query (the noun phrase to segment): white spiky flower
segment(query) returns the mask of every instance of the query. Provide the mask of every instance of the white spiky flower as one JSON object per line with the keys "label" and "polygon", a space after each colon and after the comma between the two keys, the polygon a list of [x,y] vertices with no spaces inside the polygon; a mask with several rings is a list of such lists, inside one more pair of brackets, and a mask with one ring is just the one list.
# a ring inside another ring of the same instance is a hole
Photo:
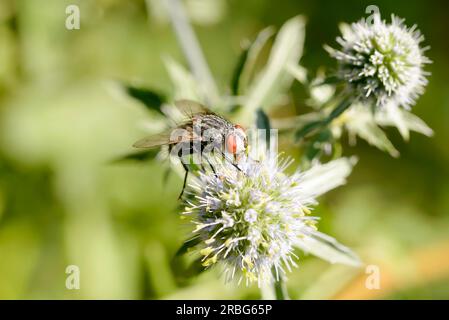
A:
{"label": "white spiky flower", "polygon": [[218,263],[224,266],[225,280],[237,279],[239,283],[243,280],[248,284],[256,280],[259,285],[276,280],[292,266],[296,266],[294,248],[298,247],[329,261],[355,265],[359,264],[357,257],[347,248],[339,244],[332,238],[318,232],[316,227],[317,217],[310,216],[311,206],[316,204],[316,197],[344,183],[352,168],[352,159],[339,159],[323,165],[317,165],[305,172],[298,171],[288,176],[284,171],[292,162],[288,160],[278,160],[278,157],[268,157],[260,161],[245,159],[239,162],[240,171],[228,162],[217,164],[215,169],[216,173],[209,171],[199,173],[197,179],[189,185],[184,214],[196,227],[194,231],[198,250],[202,258],[203,266],[209,267]]}
{"label": "white spiky flower", "polygon": [[339,76],[350,83],[350,87],[360,99],[372,101],[379,107],[390,104],[408,109],[415,103],[417,98],[422,94],[427,83],[426,77],[428,73],[423,70],[424,65],[432,62],[423,54],[429,47],[421,48],[420,44],[424,39],[416,25],[408,28],[403,24],[404,20],[392,15],[391,23],[381,20],[380,15],[375,14],[371,22],[363,19],[356,23],[342,26],[342,37],[337,38],[337,42],[342,46],[341,51],[326,47],[332,57],[337,59],[340,67]]}

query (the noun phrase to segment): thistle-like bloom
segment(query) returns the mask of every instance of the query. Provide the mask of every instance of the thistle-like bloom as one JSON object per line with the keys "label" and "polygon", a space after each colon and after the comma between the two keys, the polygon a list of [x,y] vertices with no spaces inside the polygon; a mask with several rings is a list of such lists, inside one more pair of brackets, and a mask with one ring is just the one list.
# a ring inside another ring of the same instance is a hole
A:
{"label": "thistle-like bloom", "polygon": [[409,28],[403,25],[403,20],[393,15],[391,23],[386,23],[377,13],[370,22],[364,19],[349,26],[345,25],[342,28],[342,37],[337,38],[337,42],[342,46],[341,51],[326,47],[332,57],[337,59],[340,67],[339,74],[342,79],[349,82],[350,86],[357,97],[375,103],[379,108],[389,104],[409,109],[423,92],[427,82],[426,76],[429,74],[423,70],[424,65],[431,62],[423,53],[429,48],[421,48],[420,43],[425,40],[415,25]]}
{"label": "thistle-like bloom", "polygon": [[196,247],[202,257],[203,266],[208,267],[218,264],[223,265],[226,280],[237,279],[239,283],[243,280],[248,284],[256,280],[259,285],[279,279],[286,269],[290,271],[292,266],[296,266],[294,248],[298,247],[329,261],[355,265],[359,264],[358,258],[347,248],[339,244],[332,238],[317,231],[316,223],[318,218],[310,215],[312,206],[316,204],[316,197],[344,183],[352,168],[352,161],[348,159],[339,159],[324,165],[318,165],[307,171],[287,175],[284,171],[292,162],[287,160],[280,160],[276,157],[269,157],[260,161],[245,159],[239,162],[240,171],[227,161],[216,165],[215,173],[210,171],[201,172],[195,181],[189,187],[184,214],[196,227],[194,231]]}

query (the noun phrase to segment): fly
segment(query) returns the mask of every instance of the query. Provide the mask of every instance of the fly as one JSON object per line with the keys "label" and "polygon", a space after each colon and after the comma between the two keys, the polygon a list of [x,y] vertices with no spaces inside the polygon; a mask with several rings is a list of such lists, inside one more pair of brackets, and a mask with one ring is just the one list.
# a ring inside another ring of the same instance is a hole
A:
{"label": "fly", "polygon": [[[234,124],[222,117],[211,111],[206,107],[196,102],[188,100],[175,101],[175,105],[188,119],[179,125],[159,134],[143,138],[132,145],[137,148],[156,148],[164,145],[168,145],[170,154],[174,153],[181,161],[185,172],[183,187],[179,197],[180,199],[183,195],[187,180],[189,168],[183,161],[183,157],[188,155],[201,154],[202,156],[206,153],[213,151],[218,151],[221,156],[240,171],[241,170],[236,163],[241,156],[246,152],[248,144],[246,134],[242,126]],[[200,157],[206,160],[211,169],[215,172],[214,168],[207,157]],[[231,155],[234,159],[230,160],[227,154]],[[204,170],[202,162],[200,167]]]}

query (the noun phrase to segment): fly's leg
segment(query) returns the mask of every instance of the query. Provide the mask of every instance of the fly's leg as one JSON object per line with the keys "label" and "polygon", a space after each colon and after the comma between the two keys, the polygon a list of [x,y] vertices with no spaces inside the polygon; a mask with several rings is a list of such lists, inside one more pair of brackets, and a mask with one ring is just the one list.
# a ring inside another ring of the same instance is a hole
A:
{"label": "fly's leg", "polygon": [[202,171],[205,172],[206,169],[203,163],[202,164],[202,160],[200,166]]}
{"label": "fly's leg", "polygon": [[207,162],[209,166],[213,172],[216,177],[217,175],[217,174],[214,167],[213,166],[207,157],[205,157]]}
{"label": "fly's leg", "polygon": [[181,192],[178,197],[178,200],[180,200],[183,195],[186,185],[188,175],[189,171],[187,166],[181,159],[181,162],[185,171],[184,181],[183,182],[183,186]]}
{"label": "fly's leg", "polygon": [[223,151],[220,151],[222,156],[223,156],[225,160],[232,164],[235,168],[241,172],[243,172],[239,167],[238,165],[233,162],[233,161],[229,159]]}

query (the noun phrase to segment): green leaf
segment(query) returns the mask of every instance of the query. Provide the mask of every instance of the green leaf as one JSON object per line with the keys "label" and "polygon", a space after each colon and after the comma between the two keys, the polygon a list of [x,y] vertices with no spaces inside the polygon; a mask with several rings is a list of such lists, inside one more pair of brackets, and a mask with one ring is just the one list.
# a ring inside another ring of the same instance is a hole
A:
{"label": "green leaf", "polygon": [[301,185],[304,191],[303,193],[303,197],[308,197],[315,198],[333,189],[345,184],[347,180],[347,178],[350,174],[354,165],[356,164],[357,160],[354,156],[350,158],[341,158],[322,164],[315,164],[310,169],[305,172],[303,172]]}
{"label": "green leaf", "polygon": [[261,109],[258,109],[256,112],[256,127],[259,129],[271,130],[270,121],[268,117],[265,112]]}
{"label": "green leaf", "polygon": [[260,74],[249,89],[246,99],[245,106],[239,110],[239,120],[248,124],[253,123],[255,112],[258,108],[265,108],[272,105],[276,100],[291,84],[293,80],[293,76],[288,71],[286,66],[298,63],[302,55],[305,35],[305,19],[300,16],[296,16],[285,23],[280,30],[272,47],[267,64]]}
{"label": "green leaf", "polygon": [[380,127],[378,127],[374,121],[364,121],[361,117],[359,120],[355,120],[346,124],[349,132],[355,134],[380,150],[388,152],[391,156],[395,157],[399,157],[399,152],[394,146]]}
{"label": "green leaf", "polygon": [[164,62],[170,78],[174,86],[174,91],[175,93],[174,100],[186,99],[190,100],[197,101],[204,104],[206,103],[206,94],[203,88],[194,77],[191,72],[186,69],[185,67],[169,57],[165,57]]}
{"label": "green leaf", "polygon": [[143,103],[148,109],[156,111],[163,114],[161,110],[161,106],[166,100],[165,96],[154,91],[146,89],[130,86],[126,86],[126,91],[130,96],[139,101]]}
{"label": "green leaf", "polygon": [[268,27],[260,31],[255,40],[247,50],[247,54],[238,80],[239,87],[238,94],[245,92],[252,77],[256,69],[256,65],[260,55],[268,40],[272,37],[275,32],[273,27]]}
{"label": "green leaf", "polygon": [[188,240],[183,243],[183,244],[178,250],[175,255],[175,256],[179,256],[184,254],[188,252],[189,249],[201,243],[201,239],[199,236],[195,236]]}
{"label": "green leaf", "polygon": [[330,85],[337,84],[341,82],[341,80],[339,77],[335,76],[328,76],[322,80],[312,84],[311,87],[317,87],[323,85]]}
{"label": "green leaf", "polygon": [[345,112],[353,103],[351,99],[343,99],[331,112],[324,120],[320,120],[312,121],[308,123],[299,129],[295,134],[295,140],[298,141],[311,134],[316,130],[324,128],[328,125],[335,119]]}
{"label": "green leaf", "polygon": [[[256,67],[256,63],[262,50],[270,38],[274,33],[273,27],[269,27],[262,30],[257,36],[254,42],[248,47],[243,50],[240,56],[237,64],[234,71],[231,83],[231,91],[234,96],[243,95],[248,86],[250,79],[254,72]],[[231,109],[232,113],[238,110],[242,107],[239,105],[234,105]]]}
{"label": "green leaf", "polygon": [[325,119],[324,124],[326,124],[326,125],[330,123],[335,119],[345,112],[353,103],[354,102],[350,99],[343,99],[331,112],[327,118]]}
{"label": "green leaf", "polygon": [[231,91],[233,95],[237,96],[239,95],[240,81],[240,77],[244,68],[246,62],[248,57],[249,49],[247,49],[242,52],[240,56],[232,77],[231,86]]}
{"label": "green leaf", "polygon": [[316,134],[307,144],[305,155],[308,160],[311,161],[314,159],[320,157],[323,152],[323,147],[325,143],[333,143],[333,137],[332,132],[328,129],[326,129]]}
{"label": "green leaf", "polygon": [[202,258],[197,258],[199,259],[194,260],[187,268],[184,273],[184,276],[188,278],[190,278],[198,275],[207,270],[202,264]]}
{"label": "green leaf", "polygon": [[[420,133],[429,137],[433,135],[433,130],[421,119],[417,116],[407,110],[399,109],[406,127],[410,130]],[[394,126],[397,124],[392,120],[387,113],[383,112],[384,113],[378,112],[375,118],[376,123],[382,126]]]}
{"label": "green leaf", "polygon": [[312,143],[311,142],[307,148],[306,147],[305,155],[306,159],[310,162],[309,163],[313,160],[320,157],[322,154],[322,149],[319,147],[318,147]]}
{"label": "green leaf", "polygon": [[394,124],[405,141],[408,141],[410,133],[409,134],[409,129],[406,123],[400,108],[396,105],[392,103],[390,103],[386,105],[385,104],[384,108],[389,117]]}
{"label": "green leaf", "polygon": [[265,140],[267,149],[269,149],[270,145],[270,140],[271,136],[270,131],[271,127],[269,118],[266,114],[262,109],[258,109],[256,112],[256,125],[257,129],[261,129],[265,130]]}
{"label": "green leaf", "polygon": [[144,151],[131,153],[123,156],[121,156],[111,161],[114,163],[116,163],[128,161],[145,161],[152,160],[156,157],[158,153],[158,149],[149,149]]}
{"label": "green leaf", "polygon": [[308,80],[307,79],[307,70],[303,67],[299,65],[295,64],[290,64],[286,66],[287,69],[294,78],[302,84],[306,84]]}
{"label": "green leaf", "polygon": [[295,141],[297,142],[299,141],[314,131],[323,126],[323,121],[321,120],[315,120],[317,121],[312,121],[306,124],[298,130],[296,131],[295,136]]}
{"label": "green leaf", "polygon": [[432,129],[421,119],[417,116],[405,110],[401,110],[406,126],[411,130],[420,133],[429,137],[433,136],[434,133]]}
{"label": "green leaf", "polygon": [[356,267],[360,267],[362,264],[357,255],[348,248],[340,244],[333,238],[327,235],[309,228],[303,238],[301,238],[294,244],[301,249],[331,263],[338,263]]}

